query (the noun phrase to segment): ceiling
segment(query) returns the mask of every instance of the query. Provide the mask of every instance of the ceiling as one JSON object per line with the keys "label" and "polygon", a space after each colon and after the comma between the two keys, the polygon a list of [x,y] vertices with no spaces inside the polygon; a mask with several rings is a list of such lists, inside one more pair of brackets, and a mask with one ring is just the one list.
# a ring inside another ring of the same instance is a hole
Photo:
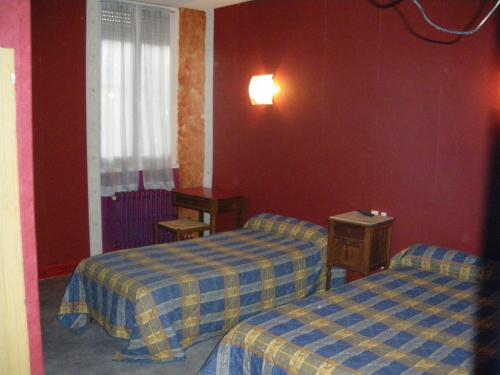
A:
{"label": "ceiling", "polygon": [[152,3],[165,5],[169,5],[173,7],[179,7],[197,9],[212,9],[244,2],[249,1],[250,0],[143,0],[141,1]]}

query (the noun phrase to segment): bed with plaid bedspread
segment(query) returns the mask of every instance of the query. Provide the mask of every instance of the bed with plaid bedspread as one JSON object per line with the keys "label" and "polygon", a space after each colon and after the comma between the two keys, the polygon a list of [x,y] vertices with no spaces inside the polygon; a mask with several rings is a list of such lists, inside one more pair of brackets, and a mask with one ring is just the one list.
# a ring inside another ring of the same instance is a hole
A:
{"label": "bed with plaid bedspread", "polygon": [[500,298],[498,286],[498,264],[453,250],[424,245],[415,245],[393,258],[390,269],[326,292],[321,292],[298,301],[261,313],[240,323],[223,338],[200,371],[200,375],[245,374],[302,374],[469,374],[500,374]]}
{"label": "bed with plaid bedspread", "polygon": [[184,349],[196,342],[228,330],[241,320],[261,311],[302,298],[313,292],[323,283],[326,251],[326,229],[311,223],[277,215],[262,214],[253,218],[241,229],[191,240],[120,251],[88,258],[79,264],[67,288],[60,307],[58,318],[63,325],[78,332],[84,329],[90,317],[100,324],[111,336],[130,340],[127,350],[114,356],[118,360],[157,361],[155,362],[184,359]]}

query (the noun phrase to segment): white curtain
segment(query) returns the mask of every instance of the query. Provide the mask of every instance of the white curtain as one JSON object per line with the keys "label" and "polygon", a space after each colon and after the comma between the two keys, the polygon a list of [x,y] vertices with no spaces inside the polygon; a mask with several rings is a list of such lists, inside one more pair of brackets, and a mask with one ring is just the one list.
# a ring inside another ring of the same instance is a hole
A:
{"label": "white curtain", "polygon": [[101,191],[103,196],[112,196],[116,192],[138,190],[138,172],[142,170],[146,189],[173,189],[172,166],[172,157],[171,120],[169,109],[170,101],[170,13],[168,9],[134,4],[119,1],[101,0],[100,82],[101,172]]}

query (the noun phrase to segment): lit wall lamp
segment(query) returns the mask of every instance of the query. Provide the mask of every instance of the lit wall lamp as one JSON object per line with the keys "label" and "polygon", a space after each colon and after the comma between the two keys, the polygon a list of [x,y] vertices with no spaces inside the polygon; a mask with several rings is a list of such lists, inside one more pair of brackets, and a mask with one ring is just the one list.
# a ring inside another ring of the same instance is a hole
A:
{"label": "lit wall lamp", "polygon": [[273,104],[273,99],[274,95],[278,93],[280,87],[273,81],[273,74],[268,74],[264,75],[257,75],[252,77],[249,84],[249,95],[252,105],[269,105]]}

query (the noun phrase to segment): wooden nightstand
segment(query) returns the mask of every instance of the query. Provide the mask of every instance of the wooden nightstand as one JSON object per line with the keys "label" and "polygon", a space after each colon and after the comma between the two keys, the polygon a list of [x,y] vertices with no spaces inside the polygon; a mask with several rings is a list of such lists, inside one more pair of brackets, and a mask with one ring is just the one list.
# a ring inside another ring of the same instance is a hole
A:
{"label": "wooden nightstand", "polygon": [[377,269],[389,266],[392,231],[392,226],[394,218],[386,216],[366,216],[356,211],[346,213],[330,217],[328,220],[328,245],[327,266],[328,270],[327,275],[327,290],[331,282],[331,268],[334,266],[361,273],[365,276]]}

